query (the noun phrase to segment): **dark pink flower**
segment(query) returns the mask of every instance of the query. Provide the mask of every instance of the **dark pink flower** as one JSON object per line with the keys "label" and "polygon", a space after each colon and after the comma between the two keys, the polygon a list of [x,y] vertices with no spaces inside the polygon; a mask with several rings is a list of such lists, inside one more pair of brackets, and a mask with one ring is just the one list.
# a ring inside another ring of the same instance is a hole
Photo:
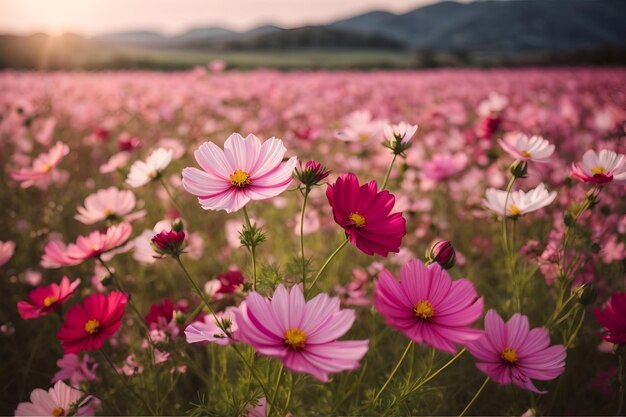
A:
{"label": "dark pink flower", "polygon": [[379,191],[375,180],[360,186],[356,174],[350,173],[340,176],[335,183],[328,185],[326,195],[332,208],[334,220],[343,228],[348,236],[349,242],[368,255],[378,254],[382,256],[387,256],[389,252],[399,252],[402,239],[406,233],[406,223],[401,213],[391,213],[395,203],[395,197],[387,191]]}
{"label": "dark pink flower", "polygon": [[603,327],[602,338],[606,341],[617,344],[622,344],[626,343],[626,292],[614,293],[606,304],[603,309],[594,308],[593,312],[596,319]]}
{"label": "dark pink flower", "polygon": [[480,330],[468,327],[482,316],[483,308],[483,299],[479,297],[471,281],[466,279],[452,280],[447,271],[443,270],[439,264],[425,265],[420,260],[413,260],[404,265],[401,270],[399,283],[386,268],[381,271],[375,285],[375,294],[374,305],[390,326],[399,330],[416,343],[425,343],[439,350],[454,353],[457,349],[456,344],[471,341],[480,337]]}
{"label": "dark pink flower", "polygon": [[185,232],[181,231],[169,230],[171,231],[163,231],[155,235],[151,240],[151,245],[155,252],[164,255],[179,256],[184,248]]}
{"label": "dark pink flower", "polygon": [[84,350],[95,350],[100,348],[106,339],[110,337],[120,328],[128,299],[128,294],[114,291],[107,295],[101,294],[91,295],[85,298],[82,304],[78,304],[69,309],[66,315],[65,321],[57,334],[65,353],[78,353]]}
{"label": "dark pink flower", "polygon": [[29,293],[29,297],[30,303],[25,301],[19,301],[17,305],[18,311],[20,315],[23,319],[32,319],[47,315],[64,303],[72,296],[80,283],[80,278],[70,283],[70,279],[65,275],[59,284],[53,283],[44,287],[39,287]]}

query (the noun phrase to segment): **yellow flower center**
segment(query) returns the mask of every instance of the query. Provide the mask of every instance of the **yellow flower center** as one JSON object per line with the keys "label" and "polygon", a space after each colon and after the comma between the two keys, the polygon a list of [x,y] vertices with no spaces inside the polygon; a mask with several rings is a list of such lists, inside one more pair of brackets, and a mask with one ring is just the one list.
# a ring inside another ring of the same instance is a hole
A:
{"label": "yellow flower center", "polygon": [[360,214],[356,212],[354,212],[350,214],[349,218],[351,222],[355,227],[360,228],[364,227],[365,225],[365,218]]}
{"label": "yellow flower center", "polygon": [[505,348],[501,353],[500,355],[502,359],[506,362],[510,364],[515,364],[518,360],[518,356],[516,350],[511,348]]}
{"label": "yellow flower center", "polygon": [[514,204],[511,204],[509,207],[509,216],[514,217],[519,216],[521,213],[521,209]]}
{"label": "yellow flower center", "polygon": [[598,166],[600,167],[595,167],[591,169],[591,172],[595,175],[601,174],[605,174],[607,171],[607,169],[603,166]]}
{"label": "yellow flower center", "polygon": [[49,296],[44,299],[43,303],[45,307],[49,307],[57,301],[57,298],[53,296]]}
{"label": "yellow flower center", "polygon": [[95,319],[91,319],[86,322],[86,323],[84,327],[85,331],[90,334],[93,334],[98,331],[100,327],[100,322]]}
{"label": "yellow flower center", "polygon": [[109,208],[105,208],[103,211],[105,217],[108,217],[113,214],[113,210],[112,210]]}
{"label": "yellow flower center", "polygon": [[231,184],[239,188],[243,188],[249,185],[251,181],[248,173],[240,169],[237,169],[234,173],[230,175],[230,178]]}
{"label": "yellow flower center", "polygon": [[299,350],[304,348],[305,344],[307,338],[305,333],[301,329],[295,328],[286,330],[284,335],[285,343],[295,350]]}
{"label": "yellow flower center", "polygon": [[532,154],[528,151],[526,150],[522,150],[524,151],[521,151],[522,156],[527,157],[525,158],[529,158],[531,155]]}
{"label": "yellow flower center", "polygon": [[65,416],[65,410],[61,407],[56,407],[52,412],[52,416],[54,417],[58,417]]}
{"label": "yellow flower center", "polygon": [[421,300],[416,303],[414,308],[414,312],[416,316],[422,319],[427,320],[431,319],[435,313],[435,309],[429,301],[425,300]]}
{"label": "yellow flower center", "polygon": [[48,163],[46,163],[41,169],[43,173],[47,173],[47,172],[51,171],[52,167],[53,167],[52,164]]}

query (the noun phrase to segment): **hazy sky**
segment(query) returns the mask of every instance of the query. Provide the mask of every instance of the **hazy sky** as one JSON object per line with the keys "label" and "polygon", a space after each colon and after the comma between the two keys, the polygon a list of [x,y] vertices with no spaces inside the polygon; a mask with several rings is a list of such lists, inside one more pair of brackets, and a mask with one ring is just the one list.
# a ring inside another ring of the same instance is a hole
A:
{"label": "hazy sky", "polygon": [[0,32],[28,33],[36,31],[44,31],[58,34],[64,31],[71,31],[89,35],[112,31],[134,29],[148,29],[159,30],[169,34],[179,32],[193,26],[220,25],[236,29],[247,29],[259,24],[272,23],[287,26],[295,26],[308,23],[324,23],[334,19],[376,9],[382,9],[398,13],[410,10],[418,6],[437,2],[437,0],[0,0]]}

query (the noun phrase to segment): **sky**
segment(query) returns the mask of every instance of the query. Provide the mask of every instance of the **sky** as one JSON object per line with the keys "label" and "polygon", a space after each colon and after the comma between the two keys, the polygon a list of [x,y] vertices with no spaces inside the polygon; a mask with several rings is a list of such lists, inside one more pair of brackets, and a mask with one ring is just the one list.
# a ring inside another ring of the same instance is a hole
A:
{"label": "sky", "polygon": [[93,35],[117,31],[142,29],[155,30],[168,34],[179,33],[191,27],[218,25],[238,30],[242,30],[269,23],[290,27],[306,24],[319,24],[373,10],[385,10],[397,13],[405,12],[420,6],[436,2],[438,0],[0,0],[0,32],[26,34],[40,31],[56,34],[71,32],[87,35]]}

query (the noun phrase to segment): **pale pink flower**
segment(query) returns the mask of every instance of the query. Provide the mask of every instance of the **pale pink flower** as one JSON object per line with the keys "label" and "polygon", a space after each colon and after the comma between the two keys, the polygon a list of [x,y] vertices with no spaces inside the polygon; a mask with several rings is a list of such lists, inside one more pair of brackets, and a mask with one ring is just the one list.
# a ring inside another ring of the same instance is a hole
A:
{"label": "pale pink flower", "polygon": [[159,178],[161,174],[169,165],[173,156],[173,151],[170,149],[158,148],[152,152],[145,161],[136,161],[131,167],[127,178],[126,183],[135,188],[140,187],[150,182]]}
{"label": "pale pink flower", "polygon": [[82,392],[65,384],[63,381],[57,381],[54,386],[47,391],[40,389],[33,390],[30,397],[30,402],[25,402],[19,403],[15,413],[16,416],[65,416],[71,409],[76,408],[74,416],[94,416],[93,396],[87,396]]}
{"label": "pale pink flower", "polygon": [[245,416],[248,417],[266,417],[266,415],[267,401],[265,397],[261,397],[258,401],[256,406],[252,406],[246,409],[246,413]]}
{"label": "pale pink flower", "polygon": [[507,106],[509,102],[508,98],[504,96],[494,92],[489,94],[488,98],[482,101],[479,105],[477,111],[478,114],[484,117],[487,117],[494,114],[498,114],[502,112]]}
{"label": "pale pink flower", "polygon": [[136,220],[146,215],[145,210],[141,210],[134,213],[130,212],[135,208],[136,202],[135,196],[131,190],[120,190],[116,187],[108,187],[110,188],[100,190],[86,197],[83,207],[77,207],[78,214],[74,218],[85,224],[93,224],[102,220],[111,219],[123,220],[128,222]]}
{"label": "pale pink flower", "polygon": [[14,253],[15,247],[15,242],[11,241],[8,241],[4,242],[0,241],[0,266],[1,266],[7,263],[12,257]]}
{"label": "pale pink flower", "polygon": [[286,163],[282,162],[286,150],[281,139],[271,138],[263,143],[255,136],[251,134],[245,138],[235,132],[226,140],[223,150],[211,142],[204,143],[195,153],[195,157],[202,170],[188,166],[183,171],[183,187],[197,198],[203,209],[224,210],[229,213],[239,210],[251,200],[261,200],[277,196],[286,190],[292,182],[292,175],[297,161],[297,157],[291,157]]}
{"label": "pale pink flower", "polygon": [[408,144],[418,129],[418,125],[412,125],[405,122],[401,122],[398,124],[385,124],[383,130],[385,139],[392,147],[399,141],[402,145]]}
{"label": "pale pink flower", "polygon": [[103,254],[121,246],[128,240],[132,231],[132,227],[127,223],[119,223],[121,224],[109,227],[105,232],[95,231],[86,236],[79,236],[75,243],[71,243],[66,247],[64,243],[59,241],[51,241],[46,245],[44,254],[41,262],[41,266],[47,268],[57,268],[64,266],[76,265],[90,258],[97,257]]}
{"label": "pale pink flower", "polygon": [[592,150],[588,150],[583,156],[581,163],[576,163],[572,166],[571,171],[572,177],[583,182],[588,182],[597,184],[612,183],[620,185],[626,185],[626,156],[609,150],[602,150],[598,153]]}
{"label": "pale pink flower", "polygon": [[468,159],[466,154],[460,153],[455,154],[447,153],[439,153],[432,156],[430,160],[423,162],[421,172],[423,177],[436,182],[442,181],[444,179],[457,174],[464,170],[467,164]]}
{"label": "pale pink flower", "polygon": [[617,235],[612,235],[606,242],[602,248],[600,254],[604,263],[609,264],[613,262],[620,261],[626,257],[626,245],[622,242],[618,241]]}
{"label": "pale pink flower", "polygon": [[506,217],[516,217],[538,210],[551,204],[556,199],[556,192],[549,192],[542,183],[535,188],[526,193],[522,190],[512,191],[509,196],[507,202],[506,195],[506,191],[498,190],[491,188],[487,189],[486,194],[486,199],[483,201],[486,207],[499,215],[505,214],[505,200],[506,202]]}
{"label": "pale pink flower", "polygon": [[[206,342],[215,343],[221,345],[226,345],[234,341],[227,336],[218,324],[215,317],[211,314],[206,314],[203,321],[196,321],[187,326],[184,332],[185,334],[187,343],[193,343]],[[223,312],[216,313],[216,317],[232,332],[236,332],[238,328],[233,312],[236,308],[230,307]]]}
{"label": "pale pink flower", "polygon": [[519,160],[528,161],[532,161],[542,163],[548,162],[555,149],[555,145],[551,144],[541,136],[535,136],[529,137],[521,133],[516,136],[515,142],[506,141],[499,139],[498,142],[502,149],[514,158]]}
{"label": "pale pink flower", "polygon": [[11,173],[11,177],[15,180],[21,182],[21,188],[27,188],[36,184],[47,185],[51,180],[54,181],[58,174],[55,168],[62,159],[68,154],[70,150],[68,146],[61,142],[57,142],[48,152],[40,154],[34,161],[30,168],[23,168]]}
{"label": "pale pink flower", "polygon": [[94,361],[89,355],[84,354],[82,360],[74,352],[69,354],[66,354],[56,362],[59,369],[53,377],[51,382],[54,383],[61,380],[69,380],[72,386],[78,386],[85,381],[92,381],[96,379],[96,371],[98,367],[98,363]]}
{"label": "pale pink flower", "polygon": [[127,152],[120,152],[111,156],[109,160],[104,164],[99,167],[99,172],[103,174],[110,173],[120,170],[126,167],[131,158],[131,154]]}
{"label": "pale pink flower", "polygon": [[373,120],[371,112],[367,111],[355,111],[346,117],[344,128],[336,132],[335,136],[339,139],[346,142],[355,142],[366,143],[381,136],[383,126],[381,120]]}

